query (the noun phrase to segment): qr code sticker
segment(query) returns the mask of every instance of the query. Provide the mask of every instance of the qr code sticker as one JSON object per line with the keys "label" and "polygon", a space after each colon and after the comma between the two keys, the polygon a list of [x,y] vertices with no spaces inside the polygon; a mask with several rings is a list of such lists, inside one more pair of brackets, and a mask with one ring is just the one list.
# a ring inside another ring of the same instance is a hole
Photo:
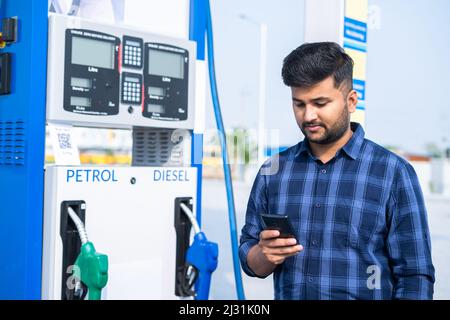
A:
{"label": "qr code sticker", "polygon": [[71,138],[70,134],[66,133],[58,133],[58,140],[60,148],[61,149],[71,149],[72,147]]}

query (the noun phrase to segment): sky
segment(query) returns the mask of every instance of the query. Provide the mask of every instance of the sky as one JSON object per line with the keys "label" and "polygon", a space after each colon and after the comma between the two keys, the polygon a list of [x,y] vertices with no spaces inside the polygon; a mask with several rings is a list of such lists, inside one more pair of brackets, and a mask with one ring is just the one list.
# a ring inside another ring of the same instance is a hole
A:
{"label": "sky", "polygon": [[[258,109],[259,51],[260,32],[258,25],[239,18],[239,14],[244,14],[250,18],[261,23],[266,23],[268,28],[267,45],[266,112],[266,126],[270,129],[280,130],[280,139],[282,144],[295,144],[302,136],[294,119],[291,104],[290,89],[282,84],[281,73],[282,60],[291,51],[301,44],[303,36],[303,13],[304,1],[294,0],[271,1],[267,0],[258,1],[254,0],[229,1],[211,0],[214,35],[216,72],[224,122],[227,128],[241,126],[253,128],[257,127]],[[209,97],[207,103],[207,128],[214,128],[215,124]]]}
{"label": "sky", "polygon": [[[450,61],[448,57],[450,50],[450,20],[448,16],[450,9],[450,0],[369,0],[369,5],[379,9],[379,28],[368,30],[367,90],[366,137],[382,145],[396,146],[408,152],[424,153],[426,143],[434,143],[441,147],[450,146],[450,103],[447,94],[450,88]],[[303,138],[293,118],[289,89],[283,85],[280,72],[283,58],[303,42],[304,22],[304,0],[282,0],[278,1],[262,0],[231,0],[225,1],[211,0],[214,29],[216,69],[225,127],[229,128],[238,126],[256,128],[257,124],[259,53],[259,27],[242,19],[238,15],[243,14],[268,26],[268,39],[266,91],[266,128],[279,130],[281,145],[293,145]],[[207,98],[207,128],[213,128],[215,124],[210,103]]]}

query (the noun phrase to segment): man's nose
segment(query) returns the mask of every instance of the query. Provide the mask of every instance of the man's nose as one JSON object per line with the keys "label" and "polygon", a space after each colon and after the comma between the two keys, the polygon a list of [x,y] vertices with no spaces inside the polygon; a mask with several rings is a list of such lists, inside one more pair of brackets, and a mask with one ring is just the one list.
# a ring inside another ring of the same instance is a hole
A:
{"label": "man's nose", "polygon": [[307,122],[312,122],[317,119],[317,110],[313,106],[307,105],[305,106],[304,121]]}

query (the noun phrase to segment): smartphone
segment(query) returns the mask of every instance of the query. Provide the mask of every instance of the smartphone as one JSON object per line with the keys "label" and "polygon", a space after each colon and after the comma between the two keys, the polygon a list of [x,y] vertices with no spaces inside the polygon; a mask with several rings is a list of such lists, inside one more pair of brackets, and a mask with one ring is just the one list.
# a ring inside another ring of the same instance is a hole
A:
{"label": "smartphone", "polygon": [[294,229],[287,215],[262,214],[260,214],[262,221],[263,226],[265,230],[278,230],[280,233],[280,238],[296,238]]}

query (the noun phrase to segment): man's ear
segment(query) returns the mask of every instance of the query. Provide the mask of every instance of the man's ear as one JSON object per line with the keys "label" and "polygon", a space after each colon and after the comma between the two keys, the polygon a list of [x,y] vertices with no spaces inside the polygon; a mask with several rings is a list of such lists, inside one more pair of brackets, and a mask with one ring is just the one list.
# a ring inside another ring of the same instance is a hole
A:
{"label": "man's ear", "polygon": [[356,110],[356,106],[358,102],[358,98],[357,93],[355,90],[352,90],[348,93],[347,98],[347,102],[348,110],[350,113],[354,113]]}

